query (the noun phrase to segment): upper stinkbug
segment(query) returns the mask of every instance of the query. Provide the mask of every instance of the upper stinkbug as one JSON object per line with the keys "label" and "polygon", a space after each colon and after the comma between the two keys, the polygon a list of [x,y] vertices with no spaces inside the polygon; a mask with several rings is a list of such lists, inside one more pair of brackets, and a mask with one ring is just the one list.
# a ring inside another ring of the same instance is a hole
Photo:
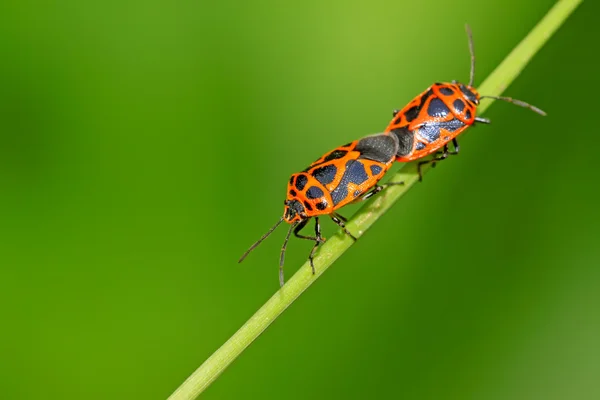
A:
{"label": "upper stinkbug", "polygon": [[[277,223],[241,256],[239,263],[284,221],[291,225],[285,238],[280,257],[279,270],[280,286],[284,284],[283,266],[287,243],[292,231],[296,237],[314,241],[314,245],[309,255],[310,264],[314,275],[313,257],[318,245],[326,240],[321,235],[319,216],[328,215],[352,239],[357,240],[345,227],[346,219],[335,211],[349,203],[364,200],[379,192],[388,185],[400,183],[377,184],[393,163],[398,150],[398,142],[395,135],[377,134],[360,139],[339,147],[327,153],[301,172],[292,175],[287,185],[287,197],[284,203],[284,213]],[[315,236],[304,236],[299,233],[313,216],[315,220]]]}
{"label": "upper stinkbug", "polygon": [[[449,83],[436,83],[419,95],[400,111],[394,111],[392,120],[384,132],[397,136],[399,143],[399,148],[396,159],[400,162],[409,162],[436,153],[434,159],[420,162],[418,166],[419,177],[421,181],[421,166],[445,159],[450,154],[458,154],[459,146],[456,137],[476,122],[490,124],[490,120],[476,116],[477,107],[481,99],[488,98],[506,101],[531,110],[542,115],[547,115],[541,109],[519,100],[508,97],[490,96],[481,96],[473,86],[475,66],[475,59],[473,42],[470,27],[466,25],[471,60],[470,71],[470,77],[468,85],[453,81]],[[449,152],[448,145],[451,140],[455,149]]]}

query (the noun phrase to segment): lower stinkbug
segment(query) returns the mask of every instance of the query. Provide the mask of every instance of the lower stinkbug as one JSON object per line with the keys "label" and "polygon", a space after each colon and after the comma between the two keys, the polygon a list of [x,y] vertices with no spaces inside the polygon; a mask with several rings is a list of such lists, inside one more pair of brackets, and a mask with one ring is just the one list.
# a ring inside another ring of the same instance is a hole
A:
{"label": "lower stinkbug", "polygon": [[[398,151],[398,141],[395,135],[377,134],[360,139],[339,147],[327,153],[301,172],[293,174],[288,182],[287,197],[284,203],[284,213],[277,223],[242,255],[240,262],[278,227],[284,221],[291,225],[285,238],[280,255],[279,270],[280,286],[284,284],[283,266],[287,244],[292,232],[298,238],[314,241],[314,245],[309,255],[309,260],[314,275],[315,271],[313,259],[317,247],[326,240],[321,235],[319,216],[328,215],[352,239],[357,240],[346,228],[345,224],[347,220],[336,211],[351,202],[366,200],[389,185],[402,184],[402,182],[378,185],[379,181],[392,165]],[[315,221],[315,236],[306,236],[299,233],[313,217]]]}

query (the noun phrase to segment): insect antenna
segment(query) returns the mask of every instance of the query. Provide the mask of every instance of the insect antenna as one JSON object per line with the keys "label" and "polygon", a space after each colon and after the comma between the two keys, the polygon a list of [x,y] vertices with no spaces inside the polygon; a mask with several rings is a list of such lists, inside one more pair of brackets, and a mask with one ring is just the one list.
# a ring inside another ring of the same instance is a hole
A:
{"label": "insect antenna", "polygon": [[487,98],[488,98],[505,101],[516,105],[522,107],[527,108],[543,116],[544,116],[548,115],[544,111],[530,104],[520,100],[511,98],[512,97],[494,96],[481,96],[480,99]]}
{"label": "insect antenna", "polygon": [[[253,250],[265,239],[284,221],[283,217],[281,217],[277,223],[272,227],[256,242],[245,252],[239,260],[238,263],[240,263],[246,258],[249,253]],[[289,234],[288,232],[288,236],[289,238]],[[287,243],[287,238],[286,241]]]}
{"label": "insect antenna", "polygon": [[470,75],[469,82],[468,86],[470,87],[474,84],[475,62],[474,46],[471,28],[468,24],[465,24],[465,29],[468,37],[468,41],[470,54]]}

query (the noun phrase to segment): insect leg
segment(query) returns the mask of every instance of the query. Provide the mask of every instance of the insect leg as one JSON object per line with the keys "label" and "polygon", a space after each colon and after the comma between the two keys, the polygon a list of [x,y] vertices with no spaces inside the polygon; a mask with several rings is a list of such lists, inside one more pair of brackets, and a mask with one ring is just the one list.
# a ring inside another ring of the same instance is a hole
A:
{"label": "insect leg", "polygon": [[325,239],[321,236],[321,232],[320,225],[318,217],[314,217],[315,219],[315,237],[307,236],[299,234],[299,231],[305,226],[309,219],[303,220],[304,224],[299,224],[299,226],[294,229],[294,235],[301,239],[311,240],[315,242],[313,247],[309,255],[309,259],[313,274],[315,273],[315,269],[313,261],[313,257],[315,252],[317,248],[321,243],[325,242]]}
{"label": "insect leg", "polygon": [[331,213],[333,214],[330,214],[331,219],[339,226],[342,228],[345,233],[355,241],[358,239],[348,231],[345,225],[345,221],[347,221],[347,219],[339,214],[335,213]]}

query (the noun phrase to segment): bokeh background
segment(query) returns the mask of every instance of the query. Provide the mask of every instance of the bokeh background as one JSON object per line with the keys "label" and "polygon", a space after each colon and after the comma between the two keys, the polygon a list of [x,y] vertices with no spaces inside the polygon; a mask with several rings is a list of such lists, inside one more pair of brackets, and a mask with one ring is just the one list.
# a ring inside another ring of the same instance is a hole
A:
{"label": "bokeh background", "polygon": [[[285,229],[277,232],[240,265],[237,258],[280,217],[287,178],[333,147],[385,128],[394,108],[400,108],[435,80],[468,79],[468,49],[463,23],[471,23],[476,47],[478,84],[553,6],[553,0],[423,1],[320,2],[74,1],[55,3],[6,1],[0,11],[0,399],[164,399],[278,289],[277,264]],[[534,103],[548,112],[547,118],[498,101],[486,115],[494,124],[471,129],[463,138],[461,154],[443,163],[415,187],[282,316],[204,393],[207,399],[269,398],[544,399],[600,399],[600,218],[597,146],[599,3],[586,1],[538,54],[506,94]],[[305,261],[311,243],[291,240],[286,264],[288,277]],[[324,221],[325,237],[336,231],[334,224]]]}

